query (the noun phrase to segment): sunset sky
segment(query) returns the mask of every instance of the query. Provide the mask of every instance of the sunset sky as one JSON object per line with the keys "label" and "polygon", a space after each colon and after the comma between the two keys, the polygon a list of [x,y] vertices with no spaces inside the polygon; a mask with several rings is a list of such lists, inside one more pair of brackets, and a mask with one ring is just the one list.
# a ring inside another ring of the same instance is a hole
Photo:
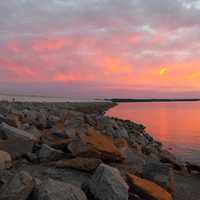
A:
{"label": "sunset sky", "polygon": [[155,97],[200,97],[200,0],[195,0],[0,0],[0,92],[47,95],[53,95],[75,97],[135,97],[140,98]]}

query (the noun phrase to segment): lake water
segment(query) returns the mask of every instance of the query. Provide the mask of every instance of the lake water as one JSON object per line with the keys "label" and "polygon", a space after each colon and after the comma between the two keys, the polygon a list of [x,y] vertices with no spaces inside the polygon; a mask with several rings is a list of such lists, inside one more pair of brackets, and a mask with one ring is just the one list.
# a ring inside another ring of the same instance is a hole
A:
{"label": "lake water", "polygon": [[146,126],[147,132],[151,134],[154,138],[163,143],[164,147],[175,153],[176,155],[180,156],[185,160],[187,160],[200,165],[200,102],[175,102],[159,103],[122,103],[108,111],[106,115],[110,116],[131,120],[135,122],[140,123]]}

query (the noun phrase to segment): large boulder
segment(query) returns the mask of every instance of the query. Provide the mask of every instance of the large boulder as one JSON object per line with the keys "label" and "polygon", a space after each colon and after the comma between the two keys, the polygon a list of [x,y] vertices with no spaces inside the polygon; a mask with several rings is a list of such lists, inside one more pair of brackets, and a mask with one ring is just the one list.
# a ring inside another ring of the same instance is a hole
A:
{"label": "large boulder", "polygon": [[82,134],[71,142],[68,146],[68,148],[72,153],[74,156],[87,157],[95,158],[100,159],[106,161],[124,161],[124,159],[120,152],[119,152],[112,139],[112,138],[106,136],[92,129],[88,133],[84,134]]}
{"label": "large boulder", "polygon": [[92,177],[90,181],[86,187],[91,194],[96,198],[100,200],[128,200],[128,191],[129,187],[121,176],[119,171],[117,169],[104,164],[101,164],[97,169]]}
{"label": "large boulder", "polygon": [[51,179],[48,179],[48,180],[39,185],[38,186],[35,190],[33,196],[34,196],[34,200],[87,200],[87,198],[84,192],[79,188],[70,184],[69,184]]}
{"label": "large boulder", "polygon": [[3,200],[26,200],[32,191],[33,190],[34,182],[33,178],[26,172],[22,171],[21,171],[15,175],[10,181],[1,188],[0,193],[0,199]]}
{"label": "large boulder", "polygon": [[10,168],[12,165],[12,160],[10,154],[4,151],[1,151],[0,149],[0,170],[2,170]]}
{"label": "large boulder", "polygon": [[29,133],[23,130],[10,126],[9,125],[5,123],[1,123],[0,126],[0,131],[3,132],[9,136],[10,135],[11,135],[22,138],[28,140],[36,141],[37,139],[36,137]]}
{"label": "large boulder", "polygon": [[88,172],[96,170],[96,168],[100,165],[101,161],[102,160],[90,158],[83,158],[79,157],[77,158],[66,160],[61,160],[56,162],[55,165],[58,168],[70,168],[74,169]]}
{"label": "large boulder", "polygon": [[137,193],[141,198],[155,200],[172,200],[172,198],[171,194],[158,185],[148,180],[144,179],[141,178],[131,174],[128,174],[128,181],[130,188],[130,192]]}
{"label": "large boulder", "polygon": [[11,156],[13,158],[19,157],[28,152],[32,152],[32,149],[36,140],[34,136],[27,132],[14,127],[12,127],[4,123],[3,122],[0,126],[0,134],[4,134],[5,137],[0,139],[0,144],[1,150],[8,152]]}
{"label": "large boulder", "polygon": [[55,161],[60,159],[64,157],[64,153],[60,150],[58,150],[48,146],[49,145],[43,144],[39,152],[38,157],[41,162],[51,161]]}

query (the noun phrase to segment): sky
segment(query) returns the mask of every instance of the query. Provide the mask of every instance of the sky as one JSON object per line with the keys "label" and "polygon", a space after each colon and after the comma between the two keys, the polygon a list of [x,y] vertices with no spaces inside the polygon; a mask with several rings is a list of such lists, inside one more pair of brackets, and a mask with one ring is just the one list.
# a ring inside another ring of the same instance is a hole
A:
{"label": "sky", "polygon": [[74,0],[1,0],[0,5],[0,92],[9,93],[31,94],[72,97],[76,98],[85,97],[99,98],[110,97],[133,98],[188,97],[200,97],[200,0]]}

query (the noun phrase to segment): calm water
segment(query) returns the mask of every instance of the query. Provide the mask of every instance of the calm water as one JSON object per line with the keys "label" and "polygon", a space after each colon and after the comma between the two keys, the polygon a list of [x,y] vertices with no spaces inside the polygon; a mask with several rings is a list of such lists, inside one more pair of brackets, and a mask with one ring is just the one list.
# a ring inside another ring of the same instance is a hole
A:
{"label": "calm water", "polygon": [[185,160],[191,161],[200,164],[200,102],[175,102],[159,103],[123,103],[111,109],[107,113],[107,115],[130,120],[143,124],[147,127],[147,132],[151,134],[154,138],[160,141],[164,144],[165,148],[169,149],[177,155],[180,155]]}

